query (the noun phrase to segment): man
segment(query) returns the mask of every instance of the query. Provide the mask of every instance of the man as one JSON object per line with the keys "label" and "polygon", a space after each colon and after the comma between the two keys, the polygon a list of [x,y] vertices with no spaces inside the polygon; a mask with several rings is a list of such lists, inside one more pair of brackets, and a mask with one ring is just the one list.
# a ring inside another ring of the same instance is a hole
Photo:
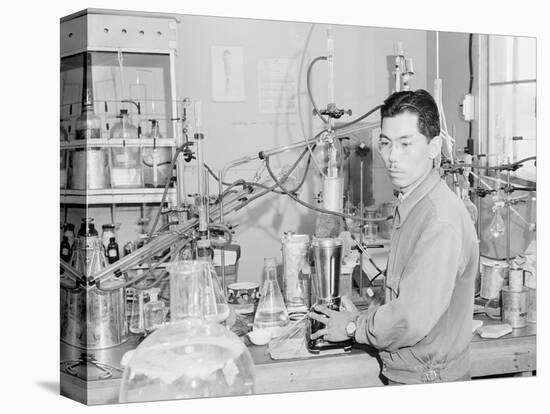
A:
{"label": "man", "polygon": [[356,342],[368,344],[378,349],[382,362],[382,374],[390,384],[451,381],[469,378],[469,353],[471,337],[475,277],[478,271],[478,243],[474,226],[463,203],[446,185],[434,167],[441,151],[441,142],[438,109],[432,97],[424,90],[395,92],[384,103],[381,109],[381,132],[378,144],[378,150],[385,163],[389,176],[399,195],[395,212],[386,279],[386,304],[379,306],[372,306],[360,315],[349,299],[344,298],[344,308],[339,313],[321,305],[315,308],[321,314],[311,313],[309,317],[325,323],[325,328],[315,333],[313,338],[322,336],[329,341],[342,341],[354,335]]}

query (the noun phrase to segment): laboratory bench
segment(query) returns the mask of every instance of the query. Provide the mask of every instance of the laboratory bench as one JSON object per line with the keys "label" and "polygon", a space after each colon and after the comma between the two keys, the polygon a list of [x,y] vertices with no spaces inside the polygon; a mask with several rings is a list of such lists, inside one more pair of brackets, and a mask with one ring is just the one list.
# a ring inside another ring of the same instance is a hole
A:
{"label": "laboratory bench", "polygon": [[[250,345],[248,348],[255,364],[255,394],[371,387],[383,385],[379,376],[380,365],[374,353],[367,347],[359,345],[353,348],[349,353],[334,355],[315,356],[300,359],[278,360],[271,359],[267,352],[267,346],[258,346]],[[516,329],[511,333],[497,339],[483,339],[476,332],[472,335],[471,358],[471,374],[473,379],[499,375],[518,375],[531,376],[536,370],[536,324],[529,324],[524,328]],[[111,379],[96,379],[103,371],[89,362],[77,366],[74,375],[61,371],[61,394],[91,405],[117,403],[120,380],[122,373],[120,369],[120,360],[126,351],[136,348],[138,337],[132,335],[127,342],[117,347],[105,350],[91,351],[96,360],[108,367],[113,367]],[[61,361],[78,360],[83,351],[63,343],[61,347]],[[486,324],[501,323],[479,316],[475,316]],[[87,376],[91,379],[87,383],[82,379]]]}

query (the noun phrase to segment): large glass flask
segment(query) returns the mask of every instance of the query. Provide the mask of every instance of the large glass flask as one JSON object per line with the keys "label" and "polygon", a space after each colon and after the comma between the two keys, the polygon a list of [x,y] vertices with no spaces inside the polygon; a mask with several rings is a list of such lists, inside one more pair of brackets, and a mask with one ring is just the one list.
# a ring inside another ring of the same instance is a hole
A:
{"label": "large glass flask", "polygon": [[[141,148],[137,147],[124,146],[122,147],[115,147],[111,148],[111,186],[114,188],[132,188],[141,187],[143,182],[142,178],[141,163]],[[128,112],[126,109],[121,109],[118,118],[121,120],[115,124],[111,130],[110,135],[112,139],[138,139],[138,129],[130,123]]]}
{"label": "large glass flask", "polygon": [[252,394],[254,390],[254,363],[244,343],[232,332],[220,324],[195,317],[189,317],[157,329],[138,346],[128,363],[121,381],[119,396],[119,402],[130,402],[223,396]]}
{"label": "large glass flask", "polygon": [[304,279],[299,278],[300,271],[307,263],[310,243],[310,239],[309,235],[303,234],[293,234],[289,232],[284,234],[282,239],[283,249],[284,287],[284,296],[289,313],[298,312],[307,312],[307,287],[303,285]]}
{"label": "large glass flask", "polygon": [[[119,402],[127,402],[220,396],[252,394],[254,389],[254,367],[252,359],[244,343],[233,333],[220,324],[214,321],[213,312],[219,308],[212,300],[214,297],[208,263],[204,261],[177,261],[169,264],[170,278],[170,297],[171,323],[158,328],[139,345],[129,361],[122,378],[119,395]],[[207,315],[213,320],[206,320]]]}
{"label": "large glass flask", "polygon": [[277,264],[274,258],[266,258],[264,261],[264,278],[261,291],[261,297],[255,315],[253,329],[275,329],[286,325],[289,320],[287,310],[277,280]]}
{"label": "large glass flask", "polygon": [[[146,187],[164,187],[166,183],[166,180],[170,178],[172,174],[171,164],[172,156],[172,151],[170,147],[158,147],[158,142],[154,141],[153,148],[144,148],[142,161],[143,165],[143,172],[144,182]],[[159,122],[153,118],[151,121],[151,131],[146,137],[156,140],[163,138],[159,129]]]}
{"label": "large glass flask", "polygon": [[168,267],[170,274],[170,309],[171,321],[180,320],[187,317],[198,317],[217,322],[223,322],[229,315],[229,308],[226,300],[221,290],[214,270],[207,260],[201,260],[195,261],[190,260],[186,261],[176,261],[171,263]]}

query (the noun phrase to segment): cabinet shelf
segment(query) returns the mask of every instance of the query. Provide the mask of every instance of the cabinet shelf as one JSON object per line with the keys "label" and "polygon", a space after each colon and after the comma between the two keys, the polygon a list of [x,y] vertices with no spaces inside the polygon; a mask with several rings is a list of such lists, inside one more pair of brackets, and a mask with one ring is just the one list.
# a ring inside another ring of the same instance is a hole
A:
{"label": "cabinet shelf", "polygon": [[[130,204],[153,203],[160,203],[165,188],[130,188],[128,189],[109,189],[87,190],[82,190],[60,189],[60,204],[66,204],[98,205],[101,204]],[[165,201],[171,200],[175,196],[176,190],[170,187]]]}
{"label": "cabinet shelf", "polygon": [[117,139],[100,139],[80,140],[66,141],[60,142],[60,148],[63,149],[90,148],[95,148],[100,147],[104,148],[113,147],[140,147],[147,148],[155,146],[158,147],[173,147],[177,144],[174,138],[160,138],[155,140],[150,138]]}

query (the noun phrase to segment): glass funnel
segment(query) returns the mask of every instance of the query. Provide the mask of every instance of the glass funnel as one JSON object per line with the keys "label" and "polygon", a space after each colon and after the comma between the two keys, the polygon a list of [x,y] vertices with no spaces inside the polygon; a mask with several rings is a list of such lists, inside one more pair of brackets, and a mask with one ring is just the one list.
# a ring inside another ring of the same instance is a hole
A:
{"label": "glass funnel", "polygon": [[274,258],[266,258],[264,261],[264,278],[261,293],[261,297],[255,315],[253,329],[272,329],[281,327],[286,325],[289,321],[287,311],[279,285],[277,281],[277,264]]}

